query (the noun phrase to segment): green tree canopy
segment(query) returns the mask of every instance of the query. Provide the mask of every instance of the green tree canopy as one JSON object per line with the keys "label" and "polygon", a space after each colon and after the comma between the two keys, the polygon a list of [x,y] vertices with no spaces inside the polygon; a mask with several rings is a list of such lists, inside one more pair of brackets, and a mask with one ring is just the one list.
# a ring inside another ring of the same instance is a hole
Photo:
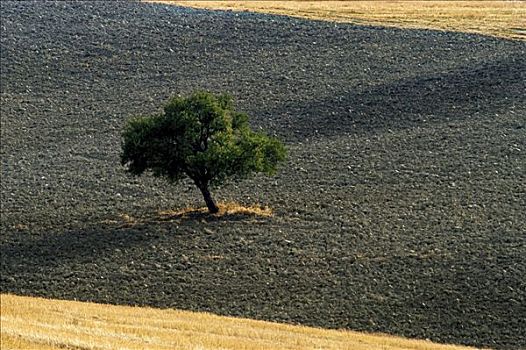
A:
{"label": "green tree canopy", "polygon": [[247,114],[235,112],[232,98],[224,94],[216,95],[206,92],[196,92],[188,97],[172,97],[165,106],[162,113],[156,115],[135,117],[128,122],[122,135],[122,144],[121,163],[127,167],[127,171],[135,176],[150,170],[154,176],[167,178],[170,182],[174,183],[186,177],[190,178],[201,191],[210,213],[219,211],[209,191],[210,185],[220,184],[228,177],[245,177],[250,174],[260,172],[270,175],[275,173],[279,162],[284,161],[286,152],[284,146],[278,139],[250,130]]}

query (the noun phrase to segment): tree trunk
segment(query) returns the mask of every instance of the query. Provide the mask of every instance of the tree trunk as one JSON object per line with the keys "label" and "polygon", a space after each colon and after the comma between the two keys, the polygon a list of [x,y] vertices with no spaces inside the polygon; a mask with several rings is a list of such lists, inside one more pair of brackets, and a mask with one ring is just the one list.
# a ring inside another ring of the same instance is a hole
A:
{"label": "tree trunk", "polygon": [[215,203],[208,189],[208,185],[202,185],[204,186],[199,186],[199,190],[200,189],[206,203],[209,213],[213,214],[218,213],[219,209]]}

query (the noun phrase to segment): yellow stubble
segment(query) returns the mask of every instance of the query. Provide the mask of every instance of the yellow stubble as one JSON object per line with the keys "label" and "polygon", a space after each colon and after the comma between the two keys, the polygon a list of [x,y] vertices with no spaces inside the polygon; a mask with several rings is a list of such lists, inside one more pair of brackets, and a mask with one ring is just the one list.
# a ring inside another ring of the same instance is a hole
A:
{"label": "yellow stubble", "polygon": [[222,349],[268,350],[287,349],[343,349],[366,350],[374,349],[393,350],[397,349],[434,350],[468,349],[466,347],[436,344],[427,341],[411,340],[383,335],[368,334],[348,331],[329,330],[228,317],[223,317],[210,314],[174,310],[105,305],[99,304],[26,297],[3,294],[1,298],[1,333],[2,349],[28,349],[41,350],[70,348],[91,350],[100,349],[150,349],[154,350],[173,349],[217,350]]}
{"label": "yellow stubble", "polygon": [[304,0],[296,1],[204,1],[182,0],[171,1],[165,0],[146,0],[153,2],[160,2],[199,8],[218,9],[240,11],[251,11],[276,14],[280,14],[315,19],[371,25],[377,25],[410,28],[423,28],[478,33],[502,37],[520,39],[526,39],[526,2],[520,1],[398,1],[311,1]]}

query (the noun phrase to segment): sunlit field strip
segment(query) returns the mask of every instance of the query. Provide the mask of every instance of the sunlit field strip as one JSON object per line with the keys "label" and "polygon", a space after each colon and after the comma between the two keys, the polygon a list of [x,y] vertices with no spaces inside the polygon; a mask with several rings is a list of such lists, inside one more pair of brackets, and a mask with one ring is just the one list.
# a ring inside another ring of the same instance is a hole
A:
{"label": "sunlit field strip", "polygon": [[225,9],[239,11],[247,10],[258,12],[288,15],[313,19],[331,20],[341,22],[411,28],[421,28],[478,33],[507,38],[526,39],[526,2],[522,1],[374,1],[308,1],[304,0],[296,1],[233,1],[153,0],[156,1],[198,8]]}
{"label": "sunlit field strip", "polygon": [[4,294],[1,297],[1,349],[28,349],[37,350],[60,349],[150,349],[154,350],[163,349],[243,349],[247,350],[278,349],[352,349],[359,350],[374,349],[393,350],[397,349],[438,350],[469,349],[466,347],[434,344],[428,341],[408,340],[403,338],[346,331],[328,330],[236,318],[215,316],[211,314],[171,310],[107,305],[16,296]]}

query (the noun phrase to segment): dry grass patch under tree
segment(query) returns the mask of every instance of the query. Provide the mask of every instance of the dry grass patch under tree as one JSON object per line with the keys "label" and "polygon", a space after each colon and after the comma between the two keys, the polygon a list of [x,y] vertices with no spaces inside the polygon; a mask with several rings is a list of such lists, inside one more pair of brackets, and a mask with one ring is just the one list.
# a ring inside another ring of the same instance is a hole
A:
{"label": "dry grass patch under tree", "polygon": [[[220,202],[218,205],[219,211],[211,215],[218,218],[226,216],[234,216],[238,215],[243,216],[247,216],[270,217],[274,213],[270,207],[261,205],[244,205],[234,202]],[[180,218],[195,215],[206,215],[208,212],[208,208],[204,207],[197,208],[193,207],[189,207],[178,210],[168,210],[160,211],[159,214],[163,217]]]}

